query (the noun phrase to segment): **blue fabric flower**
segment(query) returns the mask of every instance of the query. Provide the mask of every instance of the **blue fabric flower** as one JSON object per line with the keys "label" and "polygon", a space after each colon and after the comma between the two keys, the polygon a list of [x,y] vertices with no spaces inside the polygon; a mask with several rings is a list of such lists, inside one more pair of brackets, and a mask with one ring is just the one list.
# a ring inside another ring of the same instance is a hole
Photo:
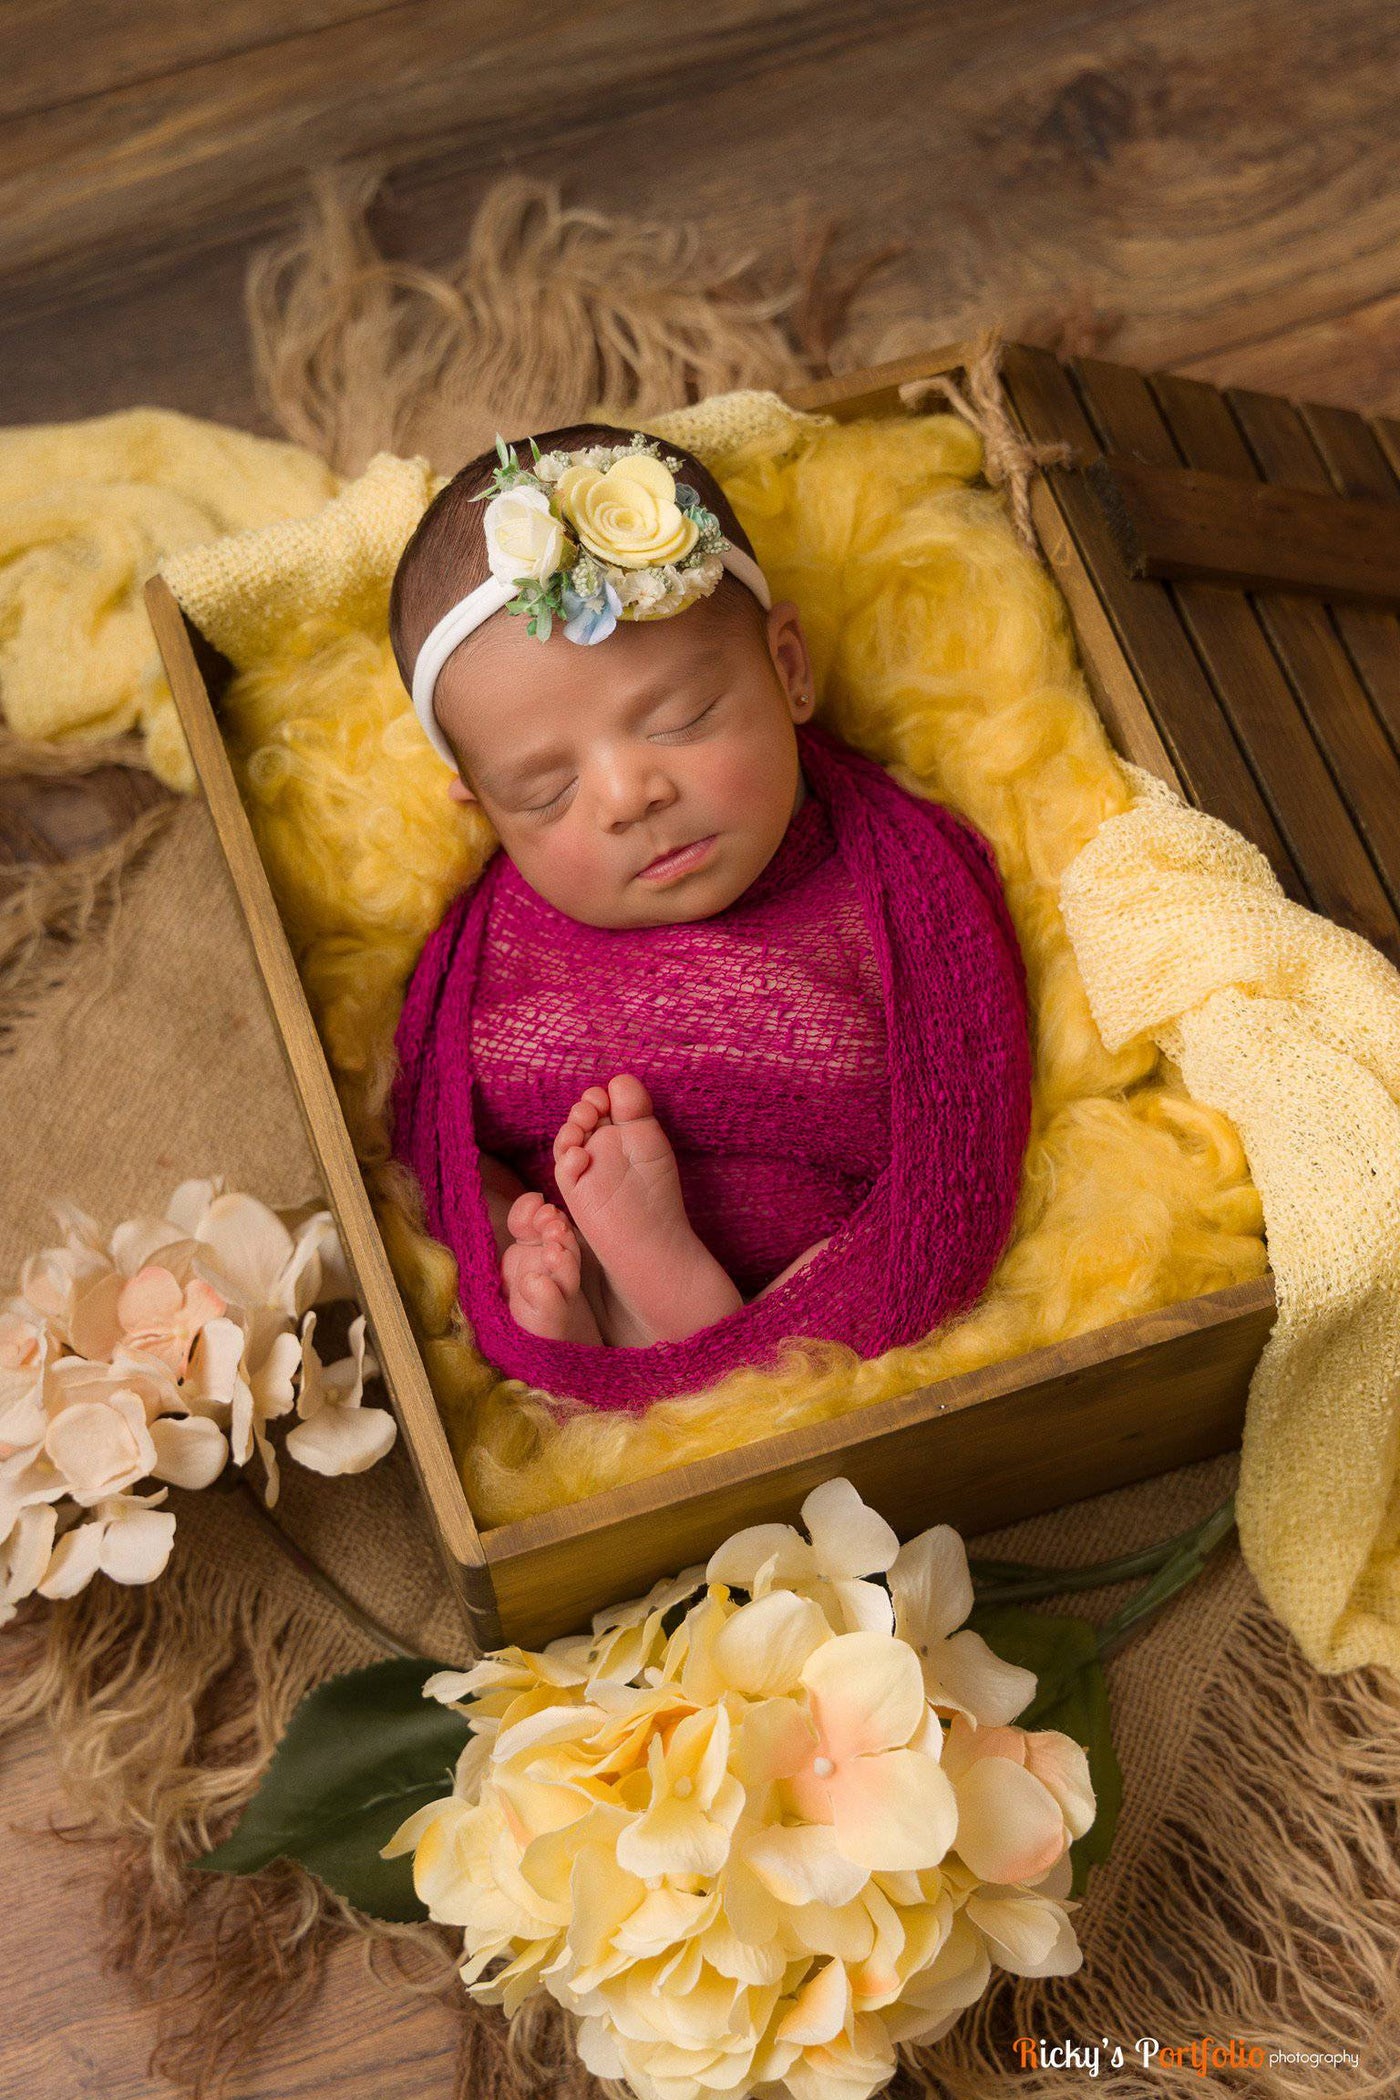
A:
{"label": "blue fabric flower", "polygon": [[564,636],[572,642],[591,646],[605,639],[613,632],[621,611],[621,601],[615,588],[604,578],[601,593],[585,597],[566,584],[560,597],[565,618]]}

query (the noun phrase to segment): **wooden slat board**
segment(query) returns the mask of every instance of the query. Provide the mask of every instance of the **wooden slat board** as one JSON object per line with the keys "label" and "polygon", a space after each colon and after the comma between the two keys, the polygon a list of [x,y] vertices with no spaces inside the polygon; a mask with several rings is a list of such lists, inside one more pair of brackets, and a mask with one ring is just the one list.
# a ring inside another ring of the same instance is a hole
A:
{"label": "wooden slat board", "polygon": [[[1217,699],[1269,803],[1315,907],[1394,952],[1400,947],[1400,925],[1250,599],[1238,588],[1182,581],[1170,593],[1208,673]],[[1202,383],[1162,378],[1154,390],[1136,373],[1081,359],[1075,373],[1112,449],[1165,464],[1177,459],[1246,481],[1256,476],[1249,451],[1220,393]]]}
{"label": "wooden slat board", "polygon": [[[1099,504],[1079,473],[1053,467],[1046,478],[1154,719],[1181,785],[1193,800],[1228,821],[1266,853],[1288,892],[1305,900],[1307,892],[1254,777],[1228,725],[1221,722],[1212,687],[1183,628],[1166,583],[1129,577]],[[1031,441],[1041,443],[1070,442],[1080,463],[1098,456],[1102,445],[1064,367],[1048,352],[1010,346],[1003,368],[1010,399]]]}
{"label": "wooden slat board", "polygon": [[1332,603],[1374,603],[1392,610],[1400,600],[1400,513],[1386,504],[1212,473],[1118,457],[1097,462],[1088,470],[1133,575],[1171,579],[1200,578],[1252,590],[1282,590],[1315,596]]}
{"label": "wooden slat board", "polygon": [[[1050,476],[1056,509],[1093,570],[1095,585],[1143,683],[1190,798],[1240,829],[1268,854],[1286,890],[1400,960],[1400,756],[1400,619],[1375,605],[1329,604],[1317,595],[1196,580],[1132,576],[1088,476],[1073,471]],[[1360,498],[1370,517],[1400,505],[1400,486],[1381,430],[1342,410],[1296,408],[1275,396],[1221,393],[1205,383],[1082,358],[1052,381],[1040,356],[1033,390],[1020,352],[1010,371],[1011,396],[1031,436],[1050,436],[1053,417],[1041,405],[1053,393],[1069,421],[1068,396],[1080,420],[1070,425],[1080,464],[1124,462],[1120,481],[1163,482],[1183,469],[1256,487],[1262,482],[1320,499]]]}

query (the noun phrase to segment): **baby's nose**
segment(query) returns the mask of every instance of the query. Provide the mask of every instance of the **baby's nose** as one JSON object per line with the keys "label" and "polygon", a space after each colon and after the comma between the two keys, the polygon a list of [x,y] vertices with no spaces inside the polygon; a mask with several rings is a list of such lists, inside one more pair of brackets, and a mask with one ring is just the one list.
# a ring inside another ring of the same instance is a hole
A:
{"label": "baby's nose", "polygon": [[620,769],[605,785],[603,800],[605,820],[610,828],[621,828],[637,822],[667,806],[675,799],[675,786],[664,773],[652,767],[640,767],[635,769]]}

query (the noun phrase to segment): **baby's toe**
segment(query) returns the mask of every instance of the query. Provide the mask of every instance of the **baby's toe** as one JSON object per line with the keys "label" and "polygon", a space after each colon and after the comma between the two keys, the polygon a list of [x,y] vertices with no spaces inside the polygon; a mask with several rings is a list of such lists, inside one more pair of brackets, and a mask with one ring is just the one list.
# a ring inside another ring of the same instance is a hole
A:
{"label": "baby's toe", "polygon": [[543,1262],[546,1270],[564,1289],[577,1284],[579,1273],[579,1262],[576,1246],[571,1239],[567,1242],[562,1240],[548,1242],[543,1249]]}
{"label": "baby's toe", "polygon": [[541,1221],[541,1213],[552,1208],[537,1191],[525,1191],[513,1202],[507,1217],[508,1228],[517,1240],[537,1237]]}
{"label": "baby's toe", "polygon": [[585,1096],[578,1101],[554,1141],[554,1155],[557,1162],[566,1151],[585,1145],[604,1119],[607,1098],[602,1089],[590,1089],[591,1094],[603,1094],[603,1109],[599,1108],[597,1101]]}
{"label": "baby's toe", "polygon": [[616,1076],[609,1083],[607,1093],[612,1120],[620,1122],[643,1119],[652,1115],[653,1106],[649,1092],[641,1080],[634,1075],[625,1073]]}

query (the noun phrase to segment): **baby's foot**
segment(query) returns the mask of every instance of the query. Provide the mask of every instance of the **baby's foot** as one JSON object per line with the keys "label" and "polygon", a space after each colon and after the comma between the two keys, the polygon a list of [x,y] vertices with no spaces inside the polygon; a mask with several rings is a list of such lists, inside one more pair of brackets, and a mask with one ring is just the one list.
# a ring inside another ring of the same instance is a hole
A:
{"label": "baby's foot", "polygon": [[581,1253],[577,1237],[565,1214],[534,1191],[526,1191],[512,1205],[507,1220],[513,1241],[502,1256],[501,1271],[512,1315],[521,1327],[542,1339],[601,1344],[597,1322],[581,1288]]}
{"label": "baby's foot", "polygon": [[630,1074],[587,1089],[554,1140],[555,1178],[576,1225],[598,1260],[603,1275],[603,1332],[611,1343],[632,1346],[685,1338],[738,1308],[742,1301],[736,1287],[694,1232],[687,1220],[673,1148],[654,1116],[646,1087]]}

